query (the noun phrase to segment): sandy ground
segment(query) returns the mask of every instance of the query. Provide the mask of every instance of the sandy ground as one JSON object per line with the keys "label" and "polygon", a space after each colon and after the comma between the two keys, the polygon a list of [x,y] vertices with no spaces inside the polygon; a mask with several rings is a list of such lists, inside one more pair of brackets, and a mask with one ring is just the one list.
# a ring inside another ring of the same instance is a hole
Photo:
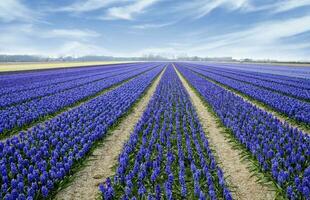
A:
{"label": "sandy ground", "polygon": [[182,76],[180,74],[177,70],[177,72],[183,84],[187,91],[196,110],[209,141],[211,146],[214,150],[216,155],[218,159],[219,164],[223,170],[228,183],[236,191],[233,194],[234,199],[249,200],[265,200],[274,199],[275,195],[274,191],[269,191],[268,186],[263,186],[256,182],[256,177],[251,177],[251,173],[249,169],[250,164],[242,160],[240,156],[241,151],[234,149],[232,145],[226,138],[223,132],[224,130],[217,123],[215,119],[205,106],[202,101],[196,93],[193,90]]}
{"label": "sandy ground", "polygon": [[129,61],[123,62],[111,61],[107,61],[105,62],[62,62],[38,63],[26,63],[28,62],[22,63],[0,63],[0,72],[20,71],[27,70],[50,69],[55,68],[61,68],[74,67],[83,66],[100,65],[104,65],[122,63],[130,63]]}
{"label": "sandy ground", "polygon": [[124,144],[128,139],[136,124],[141,117],[149,102],[153,93],[154,93],[159,82],[164,72],[164,69],[151,86],[144,97],[141,100],[134,108],[132,112],[125,118],[121,122],[118,127],[109,134],[104,142],[103,146],[97,148],[93,153],[88,159],[87,166],[76,174],[74,179],[71,185],[66,188],[62,190],[56,195],[56,199],[61,200],[81,200],[96,199],[99,195],[98,185],[104,181],[108,177],[113,175],[115,171],[111,168],[116,165],[118,157],[122,149]]}

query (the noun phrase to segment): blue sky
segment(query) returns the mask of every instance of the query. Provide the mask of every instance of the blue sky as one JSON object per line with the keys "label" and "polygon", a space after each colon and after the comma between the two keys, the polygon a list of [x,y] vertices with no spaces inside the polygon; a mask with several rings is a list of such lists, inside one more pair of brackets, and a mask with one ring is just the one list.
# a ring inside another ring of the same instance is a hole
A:
{"label": "blue sky", "polygon": [[71,56],[94,55],[130,56],[139,56],[153,54],[171,57],[178,56],[231,56],[235,58],[247,58],[293,60],[310,60],[310,0],[195,0],[39,0],[0,0],[0,54],[32,54],[48,56]]}

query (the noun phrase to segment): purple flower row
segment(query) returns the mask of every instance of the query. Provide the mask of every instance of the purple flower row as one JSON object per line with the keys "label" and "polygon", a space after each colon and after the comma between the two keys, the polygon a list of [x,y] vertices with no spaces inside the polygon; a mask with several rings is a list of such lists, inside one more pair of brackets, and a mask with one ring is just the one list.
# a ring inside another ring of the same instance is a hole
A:
{"label": "purple flower row", "polygon": [[119,163],[114,178],[106,180],[105,184],[101,184],[99,188],[104,199],[202,199],[232,199],[231,195],[225,184],[223,172],[217,165],[199,121],[194,109],[184,88],[175,71],[170,65],[166,70],[146,110],[139,121],[119,157]]}
{"label": "purple flower row", "polygon": [[287,66],[271,65],[267,65],[239,64],[235,64],[231,63],[227,64],[221,63],[222,64],[217,64],[224,67],[237,69],[244,70],[252,74],[260,75],[265,74],[263,75],[270,78],[274,78],[278,80],[292,82],[300,83],[302,84],[303,83],[309,87],[310,85],[309,83],[310,73],[309,67],[305,66]]}
{"label": "purple flower row", "polygon": [[134,64],[118,64],[117,66],[113,65],[103,66],[102,65],[96,66],[78,67],[59,69],[40,70],[28,72],[17,72],[5,74],[1,74],[0,79],[0,90],[11,87],[17,87],[17,89],[22,85],[27,86],[25,87],[30,87],[35,84],[39,84],[41,86],[61,82],[70,78],[71,78],[85,74],[97,72],[103,70],[113,70],[111,69],[126,67],[132,65],[136,65]]}
{"label": "purple flower row", "polygon": [[0,143],[0,198],[6,200],[21,199],[40,199],[45,198],[55,189],[57,183],[64,179],[69,173],[75,163],[84,158],[87,153],[95,142],[103,138],[111,125],[115,123],[117,119],[125,113],[142,94],[151,83],[155,77],[164,67],[158,67],[135,78],[125,83],[119,87],[95,98],[73,109],[63,113],[43,124],[39,124],[35,126],[28,132],[21,132],[20,134],[9,139],[4,143]]}
{"label": "purple flower row", "polygon": [[272,176],[274,180],[283,190],[285,195],[290,199],[310,199],[310,168],[309,164],[310,158],[310,136],[297,129],[293,129],[286,124],[281,122],[273,116],[245,101],[241,98],[217,85],[205,79],[194,73],[189,69],[179,64],[178,68],[190,83],[202,96],[211,106],[226,127],[231,130],[235,138],[247,148],[259,162],[261,170]]}
{"label": "purple flower row", "polygon": [[265,77],[261,74],[260,78],[256,77],[252,77],[234,70],[226,70],[222,68],[216,67],[218,68],[206,66],[200,65],[202,66],[198,66],[199,69],[218,75],[233,79],[234,80],[252,84],[255,86],[258,86],[266,89],[285,94],[285,95],[294,97],[298,99],[310,100],[310,87],[309,89],[301,88],[297,86],[292,86],[285,84],[281,83],[277,83],[273,81],[260,79]]}
{"label": "purple flower row", "polygon": [[262,102],[280,112],[298,121],[310,124],[310,103],[304,102],[300,100],[290,97],[259,87],[243,82],[228,78],[224,76],[211,73],[207,71],[201,70],[201,66],[199,69],[195,68],[190,69],[194,71],[220,83],[230,87],[255,99]]}
{"label": "purple flower row", "polygon": [[148,66],[138,64],[137,66],[133,66],[129,68],[124,68],[119,69],[114,67],[114,70],[105,70],[100,72],[88,74],[88,76],[80,78],[59,83],[56,83],[32,89],[28,89],[16,92],[11,91],[7,94],[2,94],[0,97],[0,108],[4,108],[13,105],[34,99],[35,98],[40,98],[49,95],[62,92],[63,91],[73,89],[77,87],[89,84],[93,84],[93,82],[99,81],[104,79],[123,74],[128,73],[132,71],[137,70],[148,67]]}
{"label": "purple flower row", "polygon": [[[310,89],[310,80],[308,79],[294,77],[290,77],[281,75],[262,73],[263,72],[257,72],[242,70],[233,68],[229,68],[230,65],[221,64],[219,65],[214,65],[217,69],[223,71],[243,76],[257,79],[265,81],[272,82],[284,85],[286,85],[303,89]],[[208,67],[210,66],[208,65],[204,65]]]}
{"label": "purple flower row", "polygon": [[123,81],[136,75],[152,68],[153,67],[149,67],[141,68],[134,71],[98,81],[94,82],[74,88],[62,92],[25,102],[24,103],[9,107],[0,111],[0,133],[5,131],[9,131],[16,127],[21,127],[47,115],[55,113],[60,110],[75,103],[99,92],[105,89]]}
{"label": "purple flower row", "polygon": [[[48,86],[55,85],[71,81],[73,81],[98,75],[105,73],[125,70],[140,64],[134,64],[136,65],[130,64],[116,67],[116,66],[107,67],[109,66],[93,67],[84,67],[83,70],[75,68],[75,71],[70,70],[71,73],[54,70],[51,71],[47,74],[42,75],[39,71],[34,77],[27,81],[22,80],[19,76],[15,75],[11,75],[10,80],[12,82],[16,81],[17,82],[22,82],[13,86],[0,87],[0,93],[1,95],[10,93],[14,93],[27,90],[31,90]],[[27,77],[27,73],[22,73],[23,75]],[[90,68],[89,71],[85,69]],[[140,65],[143,66],[143,64]]]}

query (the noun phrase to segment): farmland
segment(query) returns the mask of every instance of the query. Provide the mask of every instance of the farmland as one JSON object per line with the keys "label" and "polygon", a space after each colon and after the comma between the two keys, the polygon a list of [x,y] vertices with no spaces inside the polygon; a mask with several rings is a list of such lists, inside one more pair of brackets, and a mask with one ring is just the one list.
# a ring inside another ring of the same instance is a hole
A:
{"label": "farmland", "polygon": [[14,199],[199,199],[310,199],[310,67],[279,66],[195,62],[140,62],[138,63],[118,63],[99,65],[74,67],[67,65],[48,66],[21,72],[0,73],[0,198],[9,200]]}
{"label": "farmland", "polygon": [[[23,71],[32,70],[51,69],[59,68],[78,67],[84,66],[99,65],[108,65],[121,63],[123,62],[110,61],[102,62],[98,62],[94,61],[92,62],[65,62],[67,63],[61,62],[32,62],[34,63],[28,62],[29,63],[21,62],[8,62],[0,63],[0,72]],[[129,62],[124,62],[127,63]]]}

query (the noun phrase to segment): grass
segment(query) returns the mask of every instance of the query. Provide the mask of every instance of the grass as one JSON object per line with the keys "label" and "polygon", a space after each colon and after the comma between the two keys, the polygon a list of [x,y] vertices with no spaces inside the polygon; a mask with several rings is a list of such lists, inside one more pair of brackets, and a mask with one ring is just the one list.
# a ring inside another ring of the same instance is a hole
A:
{"label": "grass", "polygon": [[27,63],[29,62],[13,63],[0,63],[0,72],[10,72],[19,71],[38,70],[46,69],[61,68],[76,67],[85,66],[104,65],[116,64],[125,63],[129,63],[132,61],[109,61],[101,62],[95,61],[97,62],[33,62]]}

